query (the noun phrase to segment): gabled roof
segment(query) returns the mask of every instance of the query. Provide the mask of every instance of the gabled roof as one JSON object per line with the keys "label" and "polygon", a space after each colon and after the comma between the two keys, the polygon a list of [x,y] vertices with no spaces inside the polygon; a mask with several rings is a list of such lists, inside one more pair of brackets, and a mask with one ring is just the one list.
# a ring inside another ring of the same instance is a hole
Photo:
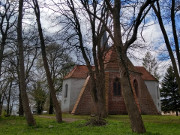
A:
{"label": "gabled roof", "polygon": [[142,74],[142,76],[141,76],[143,80],[144,80],[147,81],[145,80],[150,81],[159,81],[152,75],[151,74],[151,73],[146,70],[143,66],[135,66],[135,67],[138,72]]}
{"label": "gabled roof", "polygon": [[72,69],[73,70],[69,72],[64,78],[64,79],[73,78],[80,78],[85,79],[88,75],[88,69],[86,65],[77,65]]}
{"label": "gabled roof", "polygon": [[[104,65],[106,71],[107,70],[112,69],[115,70],[119,70],[119,64],[120,66],[118,59],[117,59],[118,57],[114,47],[113,46],[110,48],[109,49],[105,55],[104,61],[105,67]],[[79,78],[83,79],[87,78],[89,72],[87,66],[85,65],[76,65],[69,74],[67,74],[64,78],[64,79],[73,78]],[[132,65],[134,64],[129,64],[133,66],[130,67],[129,66],[129,70],[140,73],[143,75],[141,76],[143,80],[152,81],[158,81],[155,77],[148,72],[144,67],[140,66],[134,66]],[[131,62],[130,59],[129,62]],[[92,67],[93,69],[93,66]]]}
{"label": "gabled roof", "polygon": [[[86,65],[76,65],[72,70],[72,71],[67,74],[64,78],[65,79],[72,78],[76,78],[83,79],[87,78],[89,70],[88,72],[88,69]],[[142,74],[142,76],[141,76],[143,80],[152,81],[158,81],[155,77],[148,72],[144,67],[140,66],[135,66],[135,68],[137,71],[138,72]]]}

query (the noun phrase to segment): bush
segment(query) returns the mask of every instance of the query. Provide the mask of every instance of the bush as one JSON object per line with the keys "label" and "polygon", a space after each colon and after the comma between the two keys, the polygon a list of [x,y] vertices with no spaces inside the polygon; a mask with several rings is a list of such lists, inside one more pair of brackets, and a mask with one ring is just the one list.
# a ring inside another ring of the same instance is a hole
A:
{"label": "bush", "polygon": [[104,119],[100,117],[95,116],[97,117],[92,117],[89,119],[88,120],[86,124],[85,123],[86,126],[90,125],[95,126],[103,126],[107,124],[107,121]]}

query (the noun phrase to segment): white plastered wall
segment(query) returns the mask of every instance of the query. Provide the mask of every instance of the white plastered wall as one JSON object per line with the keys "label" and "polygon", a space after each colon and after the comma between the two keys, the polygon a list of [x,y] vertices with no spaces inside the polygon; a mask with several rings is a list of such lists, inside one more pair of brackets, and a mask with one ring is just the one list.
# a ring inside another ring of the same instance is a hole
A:
{"label": "white plastered wall", "polygon": [[[85,79],[73,78],[68,78],[70,79],[63,80],[62,98],[61,104],[62,112],[69,112],[67,113],[71,112],[75,104],[81,90],[81,88],[82,88],[85,81]],[[65,86],[67,83],[68,87],[67,97],[65,97]]]}
{"label": "white plastered wall", "polygon": [[161,112],[161,107],[160,98],[159,83],[156,81],[145,81],[146,87],[147,85],[148,91],[149,91],[154,102],[159,112]]}

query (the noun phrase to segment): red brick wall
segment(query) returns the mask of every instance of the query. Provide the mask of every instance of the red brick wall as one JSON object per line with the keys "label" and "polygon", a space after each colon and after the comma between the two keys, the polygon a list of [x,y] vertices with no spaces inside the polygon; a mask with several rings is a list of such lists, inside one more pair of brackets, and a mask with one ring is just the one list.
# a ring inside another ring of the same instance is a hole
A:
{"label": "red brick wall", "polygon": [[80,93],[79,97],[73,109],[72,114],[93,114],[95,110],[95,109],[92,98],[90,91],[91,87],[90,82],[91,84],[90,80],[90,79],[86,81],[88,82],[85,82],[85,84],[82,89]]}
{"label": "red brick wall", "polygon": [[141,114],[158,114],[157,108],[156,107],[150,94],[145,83],[140,74],[136,73],[133,73],[131,76],[131,81],[132,85],[134,80],[135,80],[135,78],[138,83],[138,94],[137,98],[139,106],[140,106]]}
{"label": "red brick wall", "polygon": [[109,114],[127,114],[126,108],[124,102],[124,100],[122,96],[122,92],[121,90],[121,95],[119,96],[115,96],[113,93],[113,82],[116,77],[120,78],[120,76],[119,72],[109,72],[109,91],[108,96],[109,94],[108,101],[109,101],[108,104],[108,108]]}
{"label": "red brick wall", "polygon": [[[121,91],[121,95],[119,96],[115,96],[113,93],[113,82],[116,77],[120,78],[119,77],[119,72],[106,72],[105,77],[106,95],[106,107],[109,114],[127,114],[127,113],[124,101],[122,94],[122,89]],[[135,91],[133,87],[133,90],[134,96],[137,106],[138,104],[139,109],[142,114],[158,114],[158,112],[151,97],[145,84],[139,73],[132,73],[130,79],[131,77],[131,83],[133,86],[133,82],[136,78],[136,80],[138,84],[138,95],[135,94]],[[78,100],[72,112],[74,114],[91,114],[95,112],[95,109],[93,101],[91,96],[90,89],[91,89],[90,80],[85,84],[85,85],[81,92]]]}
{"label": "red brick wall", "polygon": [[[130,78],[131,78],[131,84],[133,87],[133,80],[134,82],[135,78],[138,84],[138,94],[137,96],[134,87],[133,90],[135,101],[138,107],[140,112],[143,114],[158,114],[158,112],[150,94],[145,84],[143,79],[142,79],[140,74],[138,73],[133,73]],[[108,110],[109,114],[127,114],[127,113],[123,97],[122,98],[122,93],[121,96],[114,96],[113,91],[113,81],[117,76],[119,79],[119,72],[109,72],[109,81],[108,104]]]}

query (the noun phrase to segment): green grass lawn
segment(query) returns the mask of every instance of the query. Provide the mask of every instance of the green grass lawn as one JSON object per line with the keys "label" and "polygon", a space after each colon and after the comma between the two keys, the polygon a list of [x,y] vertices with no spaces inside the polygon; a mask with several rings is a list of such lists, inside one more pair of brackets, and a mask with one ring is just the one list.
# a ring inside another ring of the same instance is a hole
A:
{"label": "green grass lawn", "polygon": [[[128,116],[126,115],[111,115],[107,118],[108,124],[105,126],[98,127],[90,126],[83,126],[83,125],[86,121],[86,119],[90,116],[83,116],[75,115],[63,114],[63,118],[71,118],[78,119],[77,121],[69,123],[65,122],[59,124],[57,123],[56,122],[54,118],[42,118],[38,116],[35,116],[35,117],[37,125],[38,126],[32,127],[27,126],[26,121],[24,117],[4,117],[0,118],[0,135],[133,135],[131,134],[136,135],[131,132]],[[147,132],[145,135],[180,135],[180,117],[172,116],[156,116],[144,115],[143,118]]]}

